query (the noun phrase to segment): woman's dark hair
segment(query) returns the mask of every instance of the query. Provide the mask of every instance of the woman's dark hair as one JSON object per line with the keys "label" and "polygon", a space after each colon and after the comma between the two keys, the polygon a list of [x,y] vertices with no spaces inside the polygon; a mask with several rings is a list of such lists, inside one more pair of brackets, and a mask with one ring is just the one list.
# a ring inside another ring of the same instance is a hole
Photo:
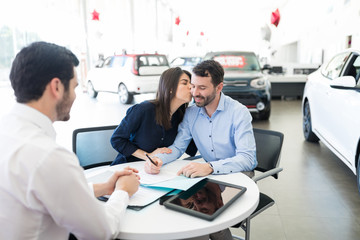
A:
{"label": "woman's dark hair", "polygon": [[[162,126],[167,130],[171,128],[170,106],[171,100],[175,97],[178,86],[179,81],[181,76],[185,73],[191,80],[191,73],[178,67],[175,68],[171,68],[163,72],[160,78],[156,99],[152,101],[155,105],[156,110],[155,111],[156,119],[156,123]],[[180,121],[184,117],[185,110],[188,105],[187,103],[181,106],[178,110],[180,114]]]}
{"label": "woman's dark hair", "polygon": [[214,87],[218,86],[222,81],[223,83],[224,75],[224,70],[220,63],[214,60],[207,60],[197,64],[193,69],[193,73],[197,76],[204,77],[209,77],[209,73],[212,80]]}
{"label": "woman's dark hair", "polygon": [[55,44],[43,42],[34,42],[20,51],[16,56],[12,64],[10,75],[11,84],[14,90],[17,102],[22,103],[26,103],[33,100],[37,100],[42,96],[46,86],[54,78],[59,78],[64,86],[67,92],[69,88],[69,82],[74,76],[74,66],[78,66],[79,61],[75,55],[69,50],[64,47],[59,46]]}

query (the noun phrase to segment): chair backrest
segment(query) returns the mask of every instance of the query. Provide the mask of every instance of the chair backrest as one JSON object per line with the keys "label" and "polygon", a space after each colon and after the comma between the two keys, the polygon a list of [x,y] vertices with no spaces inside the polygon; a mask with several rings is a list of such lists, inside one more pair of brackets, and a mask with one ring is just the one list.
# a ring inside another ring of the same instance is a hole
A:
{"label": "chair backrest", "polygon": [[[275,131],[254,128],[253,130],[256,144],[256,150],[258,165],[256,168],[256,170],[263,172],[276,168],[279,164],[280,160],[280,155],[284,137],[283,133]],[[276,179],[278,178],[278,174],[271,175]]]}
{"label": "chair backrest", "polygon": [[77,156],[79,160],[81,166],[85,169],[91,168],[104,165],[108,165],[114,160],[118,153],[115,149],[112,148],[110,141],[112,135],[117,125],[113,125],[111,126],[103,126],[99,127],[83,128],[77,129],[73,131],[72,141],[72,145],[73,151]]}

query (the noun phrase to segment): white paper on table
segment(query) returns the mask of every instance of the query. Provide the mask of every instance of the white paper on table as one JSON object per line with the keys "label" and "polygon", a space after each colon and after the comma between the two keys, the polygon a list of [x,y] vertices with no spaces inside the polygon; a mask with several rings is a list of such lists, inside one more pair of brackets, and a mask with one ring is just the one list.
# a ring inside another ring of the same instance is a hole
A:
{"label": "white paper on table", "polygon": [[171,191],[173,190],[169,189],[156,189],[144,187],[140,186],[137,192],[131,197],[129,202],[129,206],[145,206],[155,201],[161,197],[162,196]]}
{"label": "white paper on table", "polygon": [[187,190],[194,185],[205,178],[206,177],[188,178],[182,175],[181,175],[172,179],[165,181],[157,183],[151,184],[145,184],[142,186],[151,187],[170,188],[174,189]]}
{"label": "white paper on table", "polygon": [[[176,178],[177,176],[176,174],[167,172],[166,171],[162,171],[158,174],[150,174],[146,173],[143,169],[140,169],[138,174],[140,177],[140,183],[143,184],[147,184],[145,185],[159,183],[165,181]],[[105,182],[113,175],[116,170],[107,168],[87,175],[87,180],[88,182],[97,183]]]}
{"label": "white paper on table", "polygon": [[172,173],[165,171],[160,171],[160,173],[158,174],[150,174],[146,173],[144,169],[139,169],[140,183],[148,185],[163,182],[172,179],[176,178],[178,176],[174,173]]}
{"label": "white paper on table", "polygon": [[114,173],[114,171],[110,169],[105,169],[99,172],[95,172],[94,174],[88,175],[87,176],[87,182],[95,183],[99,183],[106,182]]}

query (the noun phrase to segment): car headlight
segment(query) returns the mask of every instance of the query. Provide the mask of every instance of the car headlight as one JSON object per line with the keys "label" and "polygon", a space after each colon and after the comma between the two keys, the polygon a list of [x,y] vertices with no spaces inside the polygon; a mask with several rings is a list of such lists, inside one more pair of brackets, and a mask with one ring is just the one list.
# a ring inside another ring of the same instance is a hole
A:
{"label": "car headlight", "polygon": [[264,78],[257,78],[252,80],[251,79],[250,85],[251,87],[259,89],[265,89],[266,85],[266,79]]}

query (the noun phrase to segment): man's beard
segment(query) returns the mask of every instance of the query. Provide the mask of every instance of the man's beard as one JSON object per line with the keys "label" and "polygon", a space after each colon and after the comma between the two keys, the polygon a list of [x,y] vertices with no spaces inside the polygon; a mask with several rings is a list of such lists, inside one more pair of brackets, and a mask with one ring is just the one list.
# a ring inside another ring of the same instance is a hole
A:
{"label": "man's beard", "polygon": [[70,111],[72,103],[71,102],[69,96],[69,91],[66,91],[64,94],[63,99],[56,105],[57,119],[59,121],[68,121],[70,118]]}
{"label": "man's beard", "polygon": [[194,98],[197,97],[203,99],[205,100],[202,102],[197,102],[195,101],[196,106],[200,107],[204,107],[206,106],[214,100],[216,96],[216,91],[215,88],[213,94],[210,95],[205,97],[203,96],[197,95],[199,96],[194,96]]}

